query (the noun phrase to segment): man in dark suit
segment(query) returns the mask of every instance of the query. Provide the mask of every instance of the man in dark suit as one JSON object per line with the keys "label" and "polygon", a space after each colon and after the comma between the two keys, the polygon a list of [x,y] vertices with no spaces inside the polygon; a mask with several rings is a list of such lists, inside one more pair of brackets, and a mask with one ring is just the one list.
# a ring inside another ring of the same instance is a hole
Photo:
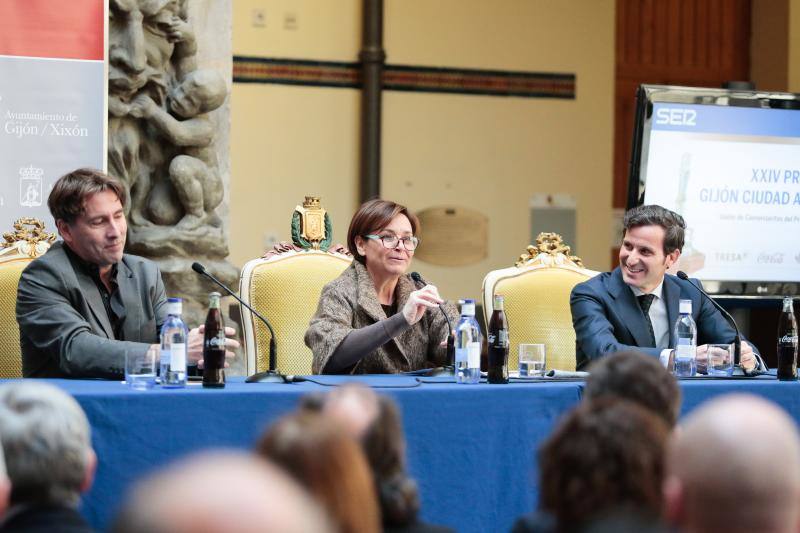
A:
{"label": "man in dark suit", "polygon": [[[708,344],[734,342],[735,331],[716,308],[698,292],[699,280],[686,281],[665,273],[679,258],[684,241],[685,222],[680,215],[657,205],[647,205],[628,210],[623,221],[623,237],[619,255],[620,266],[610,272],[601,274],[574,287],[570,301],[574,328],[576,333],[576,367],[584,370],[590,361],[608,354],[634,348],[659,358],[666,364],[676,343],[673,328],[679,313],[679,300],[686,299],[692,301],[692,316],[697,325],[698,362],[702,365],[705,361]],[[740,363],[745,370],[753,370],[759,362],[753,346],[743,340]]]}
{"label": "man in dark suit", "polygon": [[97,462],[91,443],[89,422],[82,409],[71,396],[49,384],[28,380],[3,384],[0,388],[0,435],[11,485],[10,506],[0,527],[3,532],[48,532],[85,533],[93,530],[77,510],[81,495],[91,487]]}
{"label": "man in dark suit", "polygon": [[[16,312],[19,329],[24,377],[91,377],[118,378],[124,375],[125,351],[145,351],[159,341],[160,328],[166,317],[166,298],[164,285],[157,264],[144,258],[123,253],[126,240],[127,224],[125,214],[127,191],[121,183],[96,170],[80,169],[64,175],[55,183],[48,199],[48,205],[63,241],[54,244],[46,254],[32,262],[23,272],[19,283]],[[189,334],[187,356],[191,362],[202,358],[202,332],[194,328]],[[237,342],[229,338],[227,346],[236,347]]]}

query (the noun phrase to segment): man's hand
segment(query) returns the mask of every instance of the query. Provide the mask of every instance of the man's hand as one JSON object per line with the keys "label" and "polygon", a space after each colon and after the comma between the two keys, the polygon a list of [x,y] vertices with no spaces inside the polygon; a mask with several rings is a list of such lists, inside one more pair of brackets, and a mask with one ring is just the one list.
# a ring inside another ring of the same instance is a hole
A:
{"label": "man's hand", "polygon": [[[744,341],[741,344],[740,365],[743,369],[749,372],[756,368],[758,363],[755,354],[751,345]],[[696,358],[698,370],[707,368],[708,353],[709,345],[702,345],[697,347],[697,356]],[[731,357],[733,357],[733,344],[731,344]]]}
{"label": "man's hand", "polygon": [[707,373],[708,353],[709,345],[703,345],[697,346],[696,351],[696,366],[698,372]]}
{"label": "man's hand", "polygon": [[744,370],[751,371],[756,368],[758,363],[757,358],[755,354],[751,345],[744,340],[741,344],[740,364]]}
{"label": "man's hand", "polygon": [[408,323],[412,325],[418,322],[422,317],[428,308],[435,308],[444,301],[439,296],[436,286],[431,285],[427,285],[422,288],[411,293],[402,310],[403,315]]}
{"label": "man's hand", "polygon": [[[203,364],[203,352],[204,330],[204,324],[196,328],[191,329],[188,335],[187,360],[190,362],[196,362],[198,366],[202,368]],[[226,338],[225,347],[226,347],[226,359],[235,357],[235,353],[232,351],[240,346],[239,342],[232,338]],[[225,333],[226,337],[232,336],[236,334],[235,328],[225,327]],[[227,361],[224,366],[229,367]]]}

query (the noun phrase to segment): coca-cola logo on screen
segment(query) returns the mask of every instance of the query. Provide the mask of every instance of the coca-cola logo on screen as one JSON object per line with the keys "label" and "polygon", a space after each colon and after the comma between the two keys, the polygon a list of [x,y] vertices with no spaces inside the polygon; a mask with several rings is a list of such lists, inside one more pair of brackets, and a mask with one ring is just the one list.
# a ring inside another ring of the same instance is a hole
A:
{"label": "coca-cola logo on screen", "polygon": [[795,336],[785,335],[780,338],[778,342],[781,344],[797,344],[798,342],[798,336]]}
{"label": "coca-cola logo on screen", "polygon": [[770,254],[766,253],[760,253],[757,259],[757,263],[762,264],[782,264],[784,260],[784,254],[779,252]]}

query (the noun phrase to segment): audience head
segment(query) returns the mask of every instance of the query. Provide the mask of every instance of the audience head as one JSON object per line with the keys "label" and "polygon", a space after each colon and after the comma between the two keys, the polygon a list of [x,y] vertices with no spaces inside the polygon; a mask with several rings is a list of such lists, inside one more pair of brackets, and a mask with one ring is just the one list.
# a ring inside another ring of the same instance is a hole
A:
{"label": "audience head", "polygon": [[660,516],[658,516],[626,511],[611,513],[593,521],[585,527],[580,529],[580,533],[674,533],[663,522]]}
{"label": "audience head", "polygon": [[102,267],[109,267],[122,259],[126,239],[127,227],[125,212],[127,201],[127,191],[120,182],[99,171],[91,169],[78,169],[63,176],[56,181],[48,199],[48,207],[55,220],[59,233],[64,241],[73,252],[86,262]]}
{"label": "audience head", "polygon": [[373,475],[375,487],[381,510],[382,520],[385,527],[397,527],[415,523],[419,509],[419,499],[416,482],[406,473],[405,456],[405,441],[400,413],[394,401],[389,397],[377,394],[370,388],[356,384],[348,384],[322,396],[304,399],[304,408],[322,411],[325,417],[335,421],[341,427],[346,428],[352,437],[360,441]]}
{"label": "audience head", "polygon": [[54,386],[34,381],[21,381],[0,386],[0,438],[5,456],[8,476],[12,483],[11,504],[56,505],[74,507],[78,505],[80,494],[90,488],[96,465],[96,457],[91,446],[89,423],[82,409],[72,397]]}
{"label": "audience head", "polygon": [[415,522],[420,506],[416,482],[407,474],[405,460],[405,441],[400,413],[394,401],[386,396],[378,396],[378,412],[374,421],[369,427],[361,442],[373,474],[381,508],[384,526],[404,526]]}
{"label": "audience head", "polygon": [[669,429],[662,419],[647,409],[628,401],[611,397],[581,404],[568,414],[545,442],[539,452],[540,484],[540,502],[542,509],[555,517],[559,530],[582,527],[606,515],[622,511],[639,513],[645,516],[660,516],[664,452]]}
{"label": "audience head", "polygon": [[380,516],[371,475],[363,453],[358,443],[332,420],[328,420],[320,414],[307,411],[301,411],[281,418],[263,436],[257,446],[258,453],[283,468],[311,493],[326,509],[342,533],[376,532],[380,527]]}
{"label": "audience head", "polygon": [[800,439],[794,421],[777,406],[759,397],[737,394],[718,397],[702,405],[690,414],[671,438],[668,448],[664,488],[665,510],[668,521],[684,531],[772,532],[797,531],[800,524]]}
{"label": "audience head", "polygon": [[321,509],[302,489],[281,470],[264,460],[246,453],[213,451],[201,453],[180,461],[137,484],[128,497],[112,528],[113,533],[257,533],[265,531],[279,531],[283,533],[326,532],[334,531]]}
{"label": "audience head", "polygon": [[356,440],[362,441],[370,428],[379,416],[380,408],[380,397],[370,388],[363,385],[351,383],[334,389],[323,397],[320,407],[325,417],[334,420]]}
{"label": "audience head", "polygon": [[658,359],[636,351],[625,351],[601,358],[591,365],[583,396],[585,400],[592,401],[602,397],[613,396],[625,399],[650,409],[662,418],[671,428],[676,424],[681,406],[681,391],[674,376],[665,369]]}

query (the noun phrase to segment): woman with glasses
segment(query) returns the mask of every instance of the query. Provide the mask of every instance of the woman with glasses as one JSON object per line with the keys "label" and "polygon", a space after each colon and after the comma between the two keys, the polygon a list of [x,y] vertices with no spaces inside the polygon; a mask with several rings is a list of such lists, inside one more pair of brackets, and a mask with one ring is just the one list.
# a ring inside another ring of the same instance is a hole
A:
{"label": "woman with glasses", "polygon": [[356,374],[393,373],[442,366],[446,359],[444,342],[448,334],[447,322],[439,308],[440,303],[453,322],[459,317],[456,307],[441,298],[435,286],[416,282],[406,273],[420,240],[415,236],[419,226],[418,219],[403,206],[390,201],[375,199],[363,204],[351,221],[348,233],[348,246],[354,257],[352,264],[337,279],[323,287],[317,311],[305,335],[305,343],[313,352],[313,372],[329,374]]}

